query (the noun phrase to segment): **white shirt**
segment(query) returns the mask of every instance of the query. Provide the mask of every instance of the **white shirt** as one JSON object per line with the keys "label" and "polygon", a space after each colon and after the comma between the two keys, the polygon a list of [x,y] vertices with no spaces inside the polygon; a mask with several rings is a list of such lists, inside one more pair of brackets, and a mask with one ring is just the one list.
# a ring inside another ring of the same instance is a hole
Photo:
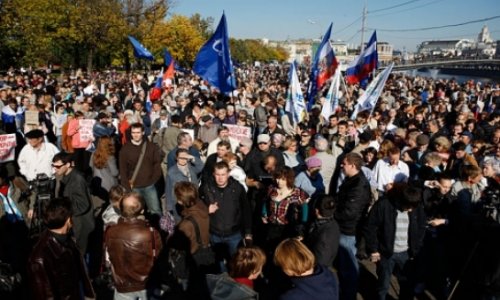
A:
{"label": "white shirt", "polygon": [[245,189],[245,191],[248,191],[248,188],[246,184],[246,174],[242,168],[238,166],[236,166],[230,171],[229,175],[234,179],[240,183]]}
{"label": "white shirt", "polygon": [[373,171],[375,179],[377,183],[377,190],[385,192],[385,186],[390,183],[401,182],[407,182],[409,177],[409,170],[408,165],[404,162],[400,160],[397,166],[393,166],[389,163],[388,159],[380,159],[376,164]]}
{"label": "white shirt", "polygon": [[18,164],[20,169],[20,173],[25,176],[28,181],[36,179],[37,174],[41,173],[45,174],[50,178],[54,177],[52,166],[52,159],[59,151],[57,147],[51,143],[43,142],[40,149],[36,150],[29,144],[25,145],[21,151],[18,158]]}

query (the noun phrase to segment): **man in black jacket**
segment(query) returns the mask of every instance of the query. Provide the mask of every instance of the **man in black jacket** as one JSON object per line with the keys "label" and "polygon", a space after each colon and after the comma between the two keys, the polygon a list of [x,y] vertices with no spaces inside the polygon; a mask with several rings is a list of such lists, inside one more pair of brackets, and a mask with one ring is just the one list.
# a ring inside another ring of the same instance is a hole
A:
{"label": "man in black jacket", "polygon": [[52,166],[57,177],[61,177],[62,189],[59,194],[69,199],[71,203],[73,215],[72,216],[73,230],[77,244],[82,254],[85,254],[87,249],[89,235],[94,230],[95,224],[93,213],[94,208],[92,203],[89,189],[86,181],[82,174],[77,170],[74,169],[74,165],[71,154],[62,152],[54,155]]}
{"label": "man in black jacket", "polygon": [[200,191],[200,198],[204,201],[208,208],[210,217],[210,241],[219,257],[223,257],[228,261],[236,253],[237,247],[242,239],[242,233],[246,241],[252,241],[251,226],[251,211],[249,203],[246,196],[246,192],[243,186],[229,176],[229,166],[224,161],[215,163],[213,173],[215,184],[203,184]]}
{"label": "man in black jacket", "polygon": [[356,237],[358,226],[362,217],[366,214],[371,198],[371,193],[370,184],[361,170],[363,163],[362,157],[356,153],[347,153],[344,157],[341,164],[342,170],[346,177],[344,181],[339,188],[336,205],[335,218],[339,225],[340,229],[340,242],[338,263],[339,273],[339,281],[343,299],[356,299],[357,289],[357,285],[359,274],[359,266],[356,257]]}
{"label": "man in black jacket", "polygon": [[395,269],[399,271],[397,276],[400,286],[400,292],[399,299],[412,299],[413,287],[409,276],[415,273],[411,271],[412,262],[422,246],[425,233],[426,221],[424,210],[422,204],[422,191],[405,183],[396,183],[392,189],[387,193],[387,197],[380,199],[371,209],[365,229],[367,248],[371,261],[377,263],[376,271],[378,276],[377,291],[378,299],[385,299],[389,288],[392,273]]}
{"label": "man in black jacket", "polygon": [[316,217],[315,221],[311,224],[306,241],[306,244],[315,256],[317,264],[324,265],[328,267],[332,267],[338,251],[340,234],[339,226],[333,217],[335,208],[334,203],[335,202],[333,197],[324,195],[315,202],[315,213]]}

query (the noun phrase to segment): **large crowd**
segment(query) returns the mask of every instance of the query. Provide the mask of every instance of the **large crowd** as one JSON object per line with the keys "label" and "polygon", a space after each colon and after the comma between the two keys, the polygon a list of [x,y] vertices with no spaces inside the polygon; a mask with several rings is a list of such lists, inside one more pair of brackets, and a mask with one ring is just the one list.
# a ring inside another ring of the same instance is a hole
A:
{"label": "large crowd", "polygon": [[[245,299],[355,299],[386,299],[395,277],[397,298],[411,299],[431,293],[435,299],[500,299],[500,90],[498,84],[413,77],[392,73],[373,111],[362,111],[352,116],[357,99],[364,91],[360,85],[344,85],[337,110],[326,118],[321,114],[328,86],[323,87],[305,118],[296,124],[287,108],[288,66],[273,64],[256,67],[243,66],[236,69],[238,88],[225,96],[194,74],[179,72],[151,97],[157,73],[125,73],[112,70],[87,74],[80,71],[58,74],[49,71],[11,70],[0,76],[1,135],[15,135],[14,159],[9,159],[10,149],[3,147],[0,168],[0,294],[3,299]],[[307,69],[298,69],[306,94]],[[367,269],[375,269],[372,287],[367,282]]]}

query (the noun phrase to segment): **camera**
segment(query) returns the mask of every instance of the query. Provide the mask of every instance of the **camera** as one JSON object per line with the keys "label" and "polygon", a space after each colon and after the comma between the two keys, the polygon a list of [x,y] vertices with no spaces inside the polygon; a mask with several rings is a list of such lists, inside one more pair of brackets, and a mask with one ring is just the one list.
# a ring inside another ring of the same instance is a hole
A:
{"label": "camera", "polygon": [[481,198],[483,205],[482,204],[483,212],[484,216],[488,219],[492,219],[500,224],[500,213],[499,215],[500,207],[500,197],[497,190],[493,188],[487,188],[486,191],[485,189]]}
{"label": "camera", "polygon": [[50,200],[50,198],[52,194],[52,181],[46,174],[42,173],[38,174],[37,173],[36,179],[30,182],[30,186],[29,191],[35,193],[38,199],[44,202]]}

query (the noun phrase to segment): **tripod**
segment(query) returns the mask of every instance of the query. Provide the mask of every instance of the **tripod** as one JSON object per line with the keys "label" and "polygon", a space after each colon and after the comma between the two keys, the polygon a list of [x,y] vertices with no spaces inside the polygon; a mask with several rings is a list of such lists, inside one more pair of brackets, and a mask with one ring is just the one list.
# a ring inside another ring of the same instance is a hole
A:
{"label": "tripod", "polygon": [[31,238],[36,240],[43,230],[44,228],[42,217],[43,207],[49,202],[51,198],[51,194],[37,194],[35,198],[34,212],[30,224],[29,228],[30,230],[30,236]]}

